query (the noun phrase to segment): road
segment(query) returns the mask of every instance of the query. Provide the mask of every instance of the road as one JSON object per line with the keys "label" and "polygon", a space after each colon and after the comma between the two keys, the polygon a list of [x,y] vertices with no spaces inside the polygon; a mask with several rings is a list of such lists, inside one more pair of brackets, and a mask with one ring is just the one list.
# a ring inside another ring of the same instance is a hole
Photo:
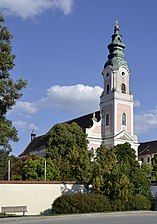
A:
{"label": "road", "polygon": [[96,214],[78,215],[58,216],[46,216],[28,217],[6,218],[1,218],[0,220],[0,224],[149,224],[157,224],[157,212],[121,212],[119,213]]}

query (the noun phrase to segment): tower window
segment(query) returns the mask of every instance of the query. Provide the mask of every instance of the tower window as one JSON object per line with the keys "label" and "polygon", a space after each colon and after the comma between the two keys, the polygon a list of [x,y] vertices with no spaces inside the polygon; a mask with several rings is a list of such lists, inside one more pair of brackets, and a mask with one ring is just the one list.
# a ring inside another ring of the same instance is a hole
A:
{"label": "tower window", "polygon": [[106,117],[106,121],[105,122],[106,126],[109,126],[109,114],[107,112]]}
{"label": "tower window", "polygon": [[126,93],[126,87],[124,83],[122,83],[121,88],[122,93]]}
{"label": "tower window", "polygon": [[110,85],[108,83],[106,86],[106,94],[109,94],[110,89]]}
{"label": "tower window", "polygon": [[106,75],[107,78],[110,76],[108,72]]}
{"label": "tower window", "polygon": [[124,113],[122,113],[122,125],[126,125],[126,114]]}

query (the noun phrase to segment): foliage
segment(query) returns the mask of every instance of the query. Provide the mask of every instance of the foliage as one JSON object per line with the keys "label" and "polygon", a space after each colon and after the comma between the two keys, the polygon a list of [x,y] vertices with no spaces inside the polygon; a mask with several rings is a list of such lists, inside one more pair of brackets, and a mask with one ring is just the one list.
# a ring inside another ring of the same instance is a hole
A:
{"label": "foliage", "polygon": [[148,197],[147,197],[143,195],[137,194],[135,195],[131,195],[129,198],[127,206],[127,210],[150,210],[151,206],[151,202]]}
{"label": "foliage", "polygon": [[7,150],[1,149],[0,150],[0,180],[8,180],[8,162],[10,159],[10,170],[14,170],[14,166],[17,160],[17,158],[13,155],[9,156],[9,152],[5,151]]}
{"label": "foliage", "polygon": [[111,208],[110,203],[107,197],[104,196],[99,194],[91,194],[83,193],[85,194],[79,193],[71,195],[64,195],[60,197],[55,200],[52,206],[53,213],[60,214],[80,213],[101,212],[111,211]]}
{"label": "foliage", "polygon": [[14,67],[14,63],[15,55],[11,53],[12,51],[11,42],[12,36],[9,32],[8,28],[7,27],[3,25],[4,21],[4,19],[1,14],[0,17],[0,149],[4,149],[8,151],[9,152],[11,151],[11,147],[9,143],[9,140],[16,141],[18,140],[17,133],[17,131],[10,120],[7,120],[6,115],[8,111],[12,108],[12,106],[16,104],[17,99],[19,99],[22,95],[19,91],[26,86],[26,82],[21,79],[20,79],[16,82],[14,82],[9,73]]}
{"label": "foliage", "polygon": [[157,155],[155,155],[153,159],[152,157],[152,173],[153,179],[157,180]]}
{"label": "foliage", "polygon": [[7,176],[8,162],[8,154],[5,150],[1,149],[0,152],[0,180],[7,180]]}
{"label": "foliage", "polygon": [[80,127],[75,123],[70,124],[64,123],[60,124],[58,124],[54,125],[50,131],[48,132],[44,138],[45,145],[46,149],[46,158],[50,158],[53,162],[55,164],[58,166],[61,178],[61,180],[72,180],[88,182],[89,177],[90,175],[91,153],[88,151],[87,146],[87,140],[86,135]]}
{"label": "foliage", "polygon": [[121,144],[114,147],[106,149],[106,148],[102,146],[97,149],[97,155],[93,163],[91,175],[91,183],[94,192],[102,193],[107,196],[110,200],[117,201],[115,205],[115,210],[123,209],[121,205],[120,205],[122,200],[125,205],[129,199],[130,195],[141,194],[145,196],[150,197],[150,185],[148,175],[150,169],[146,169],[146,165],[144,165],[140,168],[139,162],[136,159],[135,151],[131,147],[128,143],[124,143],[126,144]]}
{"label": "foliage", "polygon": [[78,194],[68,195],[63,195],[59,197],[54,201],[52,206],[52,210],[54,214],[64,214],[81,213],[102,212],[116,211],[137,210],[149,210],[151,206],[151,201],[145,196],[138,194],[134,195],[130,195],[127,202],[120,199],[114,200],[110,200],[105,196],[101,194],[86,193],[82,194],[83,193],[76,193]]}
{"label": "foliage", "polygon": [[16,166],[11,176],[12,180],[28,180],[43,181],[45,178],[44,174],[45,172],[45,160],[46,162],[46,180],[59,180],[60,178],[58,167],[49,159],[46,160],[44,157],[40,157],[35,155],[31,155],[27,157],[25,157],[25,158],[21,160],[21,159],[17,161]]}
{"label": "foliage", "polygon": [[124,201],[120,199],[114,199],[116,200],[111,200],[111,208],[113,212],[118,211],[125,211],[126,209],[126,201]]}
{"label": "foliage", "polygon": [[138,194],[140,194],[150,197],[150,183],[148,175],[149,173],[150,167],[148,168],[149,165],[143,164],[142,164],[141,168],[139,163],[136,159],[136,157],[134,149],[132,149],[130,144],[126,143],[125,144],[121,144],[116,146],[116,153],[121,172],[126,175],[131,185],[130,186],[129,193],[133,195]]}

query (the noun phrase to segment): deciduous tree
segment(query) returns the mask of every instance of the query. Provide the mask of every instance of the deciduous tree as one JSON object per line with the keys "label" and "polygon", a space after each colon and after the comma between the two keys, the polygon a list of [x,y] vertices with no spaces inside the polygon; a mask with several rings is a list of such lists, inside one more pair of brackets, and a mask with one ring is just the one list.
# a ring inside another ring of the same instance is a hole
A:
{"label": "deciduous tree", "polygon": [[90,176],[91,153],[88,151],[87,147],[87,143],[88,143],[86,134],[83,131],[76,123],[69,124],[65,123],[61,123],[63,124],[58,124],[54,125],[44,138],[44,140],[46,148],[46,156],[47,158],[51,158],[54,163],[59,167],[60,174],[62,180],[70,180],[83,181],[87,183]]}
{"label": "deciduous tree", "polygon": [[12,52],[11,42],[12,36],[9,31],[9,30],[4,24],[4,19],[2,15],[0,15],[0,149],[4,149],[8,151],[11,151],[11,147],[9,143],[10,140],[15,141],[19,140],[18,139],[17,135],[17,131],[10,120],[9,121],[6,117],[7,112],[12,108],[12,106],[16,104],[17,99],[19,99],[22,95],[20,91],[20,90],[26,86],[26,81],[20,79],[15,82],[13,80],[10,75],[10,71],[14,68],[15,64],[14,63],[15,56]]}

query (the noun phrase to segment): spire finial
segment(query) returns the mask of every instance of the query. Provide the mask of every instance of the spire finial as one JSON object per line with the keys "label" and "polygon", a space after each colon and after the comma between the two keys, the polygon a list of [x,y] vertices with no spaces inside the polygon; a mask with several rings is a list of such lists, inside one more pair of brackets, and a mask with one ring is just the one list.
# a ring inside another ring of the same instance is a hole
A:
{"label": "spire finial", "polygon": [[116,20],[114,30],[114,32],[119,31],[119,25],[118,20]]}
{"label": "spire finial", "polygon": [[36,137],[34,125],[33,124],[31,135],[31,141]]}

